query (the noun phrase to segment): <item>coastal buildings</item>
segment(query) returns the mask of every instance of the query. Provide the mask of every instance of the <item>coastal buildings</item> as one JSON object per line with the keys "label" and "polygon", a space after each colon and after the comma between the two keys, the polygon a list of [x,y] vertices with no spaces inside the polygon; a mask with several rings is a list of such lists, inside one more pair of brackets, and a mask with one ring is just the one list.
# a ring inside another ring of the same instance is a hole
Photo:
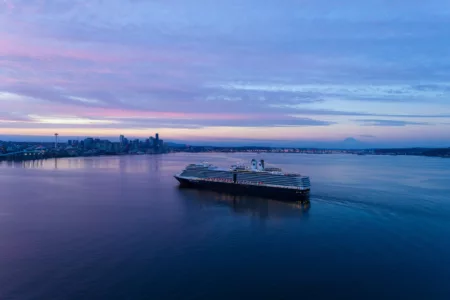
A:
{"label": "coastal buildings", "polygon": [[18,160],[35,159],[39,153],[39,158],[60,157],[88,156],[109,155],[138,154],[161,154],[166,153],[170,150],[159,137],[158,133],[154,136],[144,140],[136,139],[129,139],[122,135],[119,136],[119,141],[112,141],[104,139],[89,137],[80,140],[70,139],[65,143],[61,141],[55,142],[4,142],[0,141],[0,160]]}
{"label": "coastal buildings", "polygon": [[104,139],[89,137],[82,139],[59,140],[55,149],[55,142],[49,139],[47,142],[8,142],[0,141],[0,160],[24,160],[57,157],[91,156],[108,155],[131,155],[158,154],[178,152],[189,152],[193,153],[212,152],[234,153],[237,152],[260,153],[276,153],[329,154],[381,155],[405,155],[430,156],[448,158],[450,157],[450,148],[416,148],[394,149],[354,149],[356,150],[347,149],[290,148],[276,147],[224,147],[202,146],[192,146],[183,144],[169,143],[165,143],[160,137],[158,133],[146,139],[130,139],[121,134],[115,141]]}

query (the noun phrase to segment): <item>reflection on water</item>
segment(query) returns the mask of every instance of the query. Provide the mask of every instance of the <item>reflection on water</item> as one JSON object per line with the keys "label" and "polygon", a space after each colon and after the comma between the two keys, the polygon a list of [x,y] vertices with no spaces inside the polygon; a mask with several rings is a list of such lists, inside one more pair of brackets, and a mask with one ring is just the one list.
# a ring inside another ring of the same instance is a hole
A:
{"label": "reflection on water", "polygon": [[[0,161],[0,167],[20,168],[29,169],[100,169],[119,170],[120,172],[133,173],[140,172],[144,173],[152,171],[159,171],[161,164],[163,158],[159,155],[154,155],[152,156],[143,156],[140,160],[133,156],[113,156],[85,157],[61,158],[53,158],[37,160],[17,161]],[[141,164],[137,164],[136,161],[141,161]]]}
{"label": "reflection on water", "polygon": [[231,208],[234,213],[255,216],[259,216],[261,219],[276,218],[295,217],[302,218],[306,217],[311,206],[310,201],[287,201],[267,199],[256,197],[235,195],[204,190],[198,190],[191,188],[179,186],[178,189],[180,193],[185,199],[193,201],[203,206],[208,206],[225,205]]}

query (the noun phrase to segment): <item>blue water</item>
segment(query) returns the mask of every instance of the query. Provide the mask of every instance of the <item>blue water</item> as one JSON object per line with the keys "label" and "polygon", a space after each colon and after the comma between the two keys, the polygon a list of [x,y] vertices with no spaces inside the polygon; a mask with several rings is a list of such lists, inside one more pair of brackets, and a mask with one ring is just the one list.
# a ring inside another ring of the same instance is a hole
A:
{"label": "blue water", "polygon": [[260,154],[255,157],[265,159],[267,164],[310,175],[312,186],[311,202],[305,205],[246,197],[233,197],[212,192],[180,189],[172,175],[191,162],[207,161],[223,166],[249,160],[254,156],[243,154],[171,154],[159,156],[136,156],[79,158],[0,164],[0,299],[287,299],[450,299],[450,159],[417,157],[281,154]]}

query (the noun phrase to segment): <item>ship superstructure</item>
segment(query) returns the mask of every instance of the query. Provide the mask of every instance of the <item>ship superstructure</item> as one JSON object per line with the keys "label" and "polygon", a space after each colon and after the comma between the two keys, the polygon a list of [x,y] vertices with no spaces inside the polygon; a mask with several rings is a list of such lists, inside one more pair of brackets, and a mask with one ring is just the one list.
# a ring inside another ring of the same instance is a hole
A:
{"label": "ship superstructure", "polygon": [[280,197],[293,196],[303,196],[308,194],[310,189],[310,178],[297,173],[290,173],[284,172],[279,168],[273,168],[265,167],[264,160],[256,161],[258,160],[252,159],[250,168],[240,164],[231,166],[229,169],[223,169],[208,163],[192,164],[188,165],[184,170],[174,177],[183,185],[187,185],[204,188],[208,188],[226,192],[234,192],[250,194],[255,194],[261,196]]}

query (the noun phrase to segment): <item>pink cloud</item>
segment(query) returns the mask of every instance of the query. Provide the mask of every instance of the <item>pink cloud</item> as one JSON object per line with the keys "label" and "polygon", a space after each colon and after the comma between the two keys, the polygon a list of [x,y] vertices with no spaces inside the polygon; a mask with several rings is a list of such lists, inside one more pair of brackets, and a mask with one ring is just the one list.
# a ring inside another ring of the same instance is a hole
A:
{"label": "pink cloud", "polygon": [[9,0],[3,0],[4,4],[5,4],[9,11],[12,11],[15,7],[13,3]]}
{"label": "pink cloud", "polygon": [[77,106],[69,106],[61,107],[62,109],[55,110],[55,106],[52,106],[54,112],[65,113],[71,112],[81,117],[92,117],[115,118],[146,118],[169,119],[191,119],[214,120],[243,120],[265,118],[275,118],[280,116],[268,115],[259,115],[237,114],[233,114],[225,113],[221,114],[217,113],[185,113],[165,111],[164,112],[154,111],[147,111],[129,110],[110,108],[81,108]]}
{"label": "pink cloud", "polygon": [[10,101],[5,103],[10,111],[20,111],[26,114],[36,114],[44,116],[72,116],[88,118],[123,119],[164,119],[169,120],[173,119],[184,120],[182,119],[191,120],[262,120],[260,119],[268,120],[279,119],[281,115],[275,114],[253,114],[221,113],[189,113],[165,111],[153,111],[149,110],[145,111],[128,109],[93,107],[85,107],[81,105],[58,103],[36,100],[34,101],[28,98],[27,101]]}
{"label": "pink cloud", "polygon": [[78,50],[71,45],[52,39],[38,39],[30,37],[24,38],[18,38],[12,35],[4,33],[0,33],[0,55],[5,56],[28,57],[52,62],[60,58],[64,59],[81,60],[104,63],[119,63],[142,62],[153,62],[190,63],[196,61],[204,61],[209,60],[208,56],[200,55],[194,53],[175,51],[170,51],[166,49],[160,51],[153,49],[154,50],[136,48],[132,48],[120,45],[116,45],[113,47],[108,47],[108,45],[94,44],[84,48],[78,47]]}

